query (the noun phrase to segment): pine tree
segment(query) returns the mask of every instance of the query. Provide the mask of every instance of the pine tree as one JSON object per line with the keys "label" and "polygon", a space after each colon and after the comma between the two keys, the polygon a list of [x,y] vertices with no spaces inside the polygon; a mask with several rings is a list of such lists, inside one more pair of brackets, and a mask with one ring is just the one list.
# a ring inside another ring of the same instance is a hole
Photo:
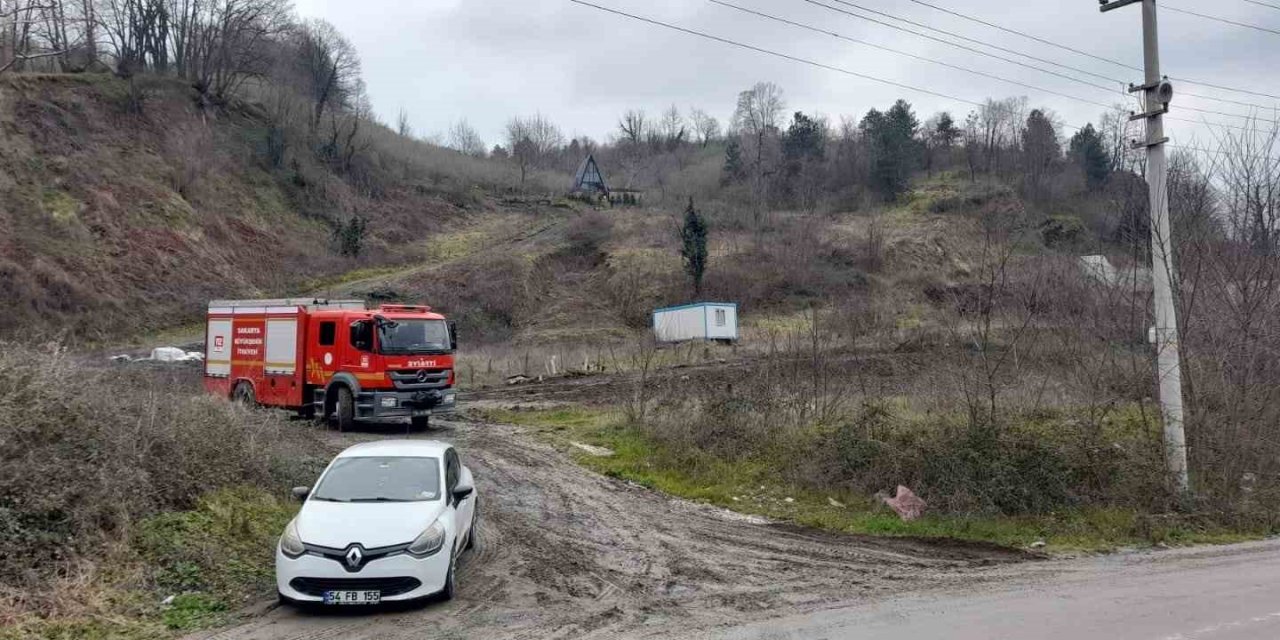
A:
{"label": "pine tree", "polygon": [[1084,171],[1088,187],[1091,191],[1096,190],[1105,183],[1111,172],[1111,161],[1100,135],[1090,122],[1076,133],[1071,139],[1069,147],[1070,156]]}
{"label": "pine tree", "polygon": [[1060,159],[1061,151],[1055,128],[1048,114],[1036,108],[1029,115],[1022,133],[1023,155],[1023,168],[1025,176],[1025,183],[1031,195],[1040,197],[1047,176],[1054,164]]}
{"label": "pine tree", "polygon": [[708,230],[705,220],[695,208],[691,197],[688,206],[685,212],[684,221],[681,231],[681,253],[684,263],[685,272],[692,278],[696,297],[701,295],[702,284],[708,260],[707,242]]}
{"label": "pine tree", "polygon": [[951,150],[957,140],[959,140],[962,134],[961,130],[957,128],[953,119],[950,113],[946,111],[939,113],[934,133],[935,139],[939,147],[947,151]]}
{"label": "pine tree", "polygon": [[728,185],[728,184],[740,181],[745,175],[745,168],[743,162],[741,144],[736,138],[729,140],[726,146],[725,159],[722,178],[722,184]]}
{"label": "pine tree", "polygon": [[916,135],[919,128],[919,123],[911,108],[910,104],[903,100],[899,100],[885,113],[872,109],[859,125],[870,143],[871,153],[871,187],[891,202],[908,189],[911,172],[919,162],[920,150]]}

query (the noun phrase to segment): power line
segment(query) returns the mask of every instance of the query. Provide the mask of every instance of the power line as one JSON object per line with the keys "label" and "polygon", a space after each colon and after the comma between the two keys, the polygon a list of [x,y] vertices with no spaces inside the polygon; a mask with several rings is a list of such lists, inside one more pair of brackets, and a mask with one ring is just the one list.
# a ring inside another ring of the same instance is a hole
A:
{"label": "power line", "polygon": [[[840,39],[953,69],[1049,94],[1104,108],[1111,109],[1113,105],[1030,84],[1016,80],[940,60],[919,55],[844,35],[839,33],[748,8],[720,0],[707,0],[712,3],[741,12]],[[1186,107],[1188,110],[1223,116],[1252,119],[1252,116]]]}
{"label": "power line", "polygon": [[1280,35],[1280,30],[1270,28],[1211,15],[1201,13],[1164,4],[1160,8],[1178,13],[1194,16],[1204,19],[1278,35]]}
{"label": "power line", "polygon": [[[937,28],[843,0],[831,0],[839,4],[908,24],[1003,52],[1019,56],[1107,81],[1116,83],[1122,86],[1127,86],[1127,81],[1063,64],[1015,50],[1006,48],[949,31]],[[949,42],[856,14],[812,0],[802,0],[806,2],[861,19],[874,22],[923,37],[927,37],[955,46],[960,46]],[[1087,82],[1061,74],[1056,75],[1087,84]]]}
{"label": "power line", "polygon": [[[870,75],[800,57],[771,50],[727,38],[606,7],[582,0],[569,0],[569,2],[608,13],[724,44],[807,65],[879,83],[973,106],[983,107],[981,102]],[[1078,130],[1083,127],[1063,123],[1065,127]],[[1218,125],[1228,127],[1232,125]]]}
{"label": "power line", "polygon": [[[1003,26],[977,17],[921,0],[907,0],[918,4],[972,22],[1026,38],[1039,43],[1108,63],[1125,69],[1140,72],[1144,71],[1141,67],[1095,54],[1032,34]],[[1209,82],[1182,77],[1171,78],[1187,84],[1280,100],[1280,96],[1271,94],[1221,85]],[[1184,96],[1269,110],[1275,109],[1275,107],[1211,96],[1186,92],[1179,92]],[[908,20],[882,12],[874,12],[886,17],[910,23]],[[1116,82],[1123,82],[1117,79],[1084,72]],[[1050,63],[1074,70],[1081,71],[1072,67]],[[1280,9],[1279,5],[1260,4]],[[921,25],[925,28],[945,33],[927,26]],[[968,39],[981,44],[987,44],[980,41]],[[1030,56],[1014,51],[1017,55]],[[861,7],[865,12],[870,10]],[[1254,2],[1258,0],[1244,0]]]}
{"label": "power line", "polygon": [[1008,33],[1020,36],[1044,44],[1131,70],[1142,72],[1141,68],[1055,42],[1030,34],[1002,26],[991,22],[920,0],[907,0],[913,3]]}
{"label": "power line", "polygon": [[784,18],[761,12],[720,0],[706,0],[711,3],[742,12],[844,40],[957,70],[1016,85],[1036,91],[1047,93],[1101,107],[1110,109],[1112,105],[1077,97],[1072,95],[977,70],[873,43]]}
{"label": "power line", "polygon": [[1265,7],[1273,9],[1280,10],[1280,5],[1272,4],[1258,0],[1242,0],[1242,1],[1259,6]]}
{"label": "power line", "polygon": [[980,107],[982,103],[910,85],[865,74],[799,57],[766,49],[703,32],[632,14],[580,0],[568,0],[572,3],[688,34],[749,50],[872,81]]}
{"label": "power line", "polygon": [[[948,45],[957,48],[1040,72],[1049,74],[1109,93],[1115,93],[1114,89],[1092,82],[1002,56],[994,54],[961,44],[916,31],[825,4],[816,0],[803,0],[804,2],[852,17],[867,21]],[[965,40],[981,43],[976,40],[908,20],[891,16],[874,10],[866,9],[858,5],[842,0],[832,0],[841,4],[850,6],[879,15],[884,15],[893,19]],[[1184,105],[1183,110],[1251,120],[1253,116],[1197,108]],[[1033,56],[993,45],[985,45],[1002,51],[1006,51],[1036,60],[1043,60]],[[1102,104],[1071,96],[1065,96],[1070,98],[1094,104]],[[1177,118],[1169,118],[1197,124],[1203,124],[1196,121]],[[1075,68],[1046,61],[1052,64],[1074,70]],[[1223,124],[1219,126],[1235,128],[1243,128],[1232,125]],[[1059,92],[1048,90],[1043,90],[1058,95],[1066,95]],[[1111,79],[1115,82],[1123,86],[1124,82],[1117,79]],[[1101,105],[1109,109],[1112,105]],[[767,17],[772,17],[765,14],[758,14]],[[1107,76],[1097,76],[1105,79]]]}

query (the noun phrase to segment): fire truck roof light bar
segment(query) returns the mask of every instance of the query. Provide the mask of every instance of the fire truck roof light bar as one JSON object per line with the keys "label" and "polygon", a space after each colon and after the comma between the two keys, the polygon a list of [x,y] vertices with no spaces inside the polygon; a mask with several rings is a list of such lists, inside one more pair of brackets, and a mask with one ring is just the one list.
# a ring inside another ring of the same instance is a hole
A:
{"label": "fire truck roof light bar", "polygon": [[361,300],[333,300],[314,298],[286,298],[282,299],[256,299],[234,300],[215,300],[208,303],[209,308],[263,307],[277,307],[298,306],[314,308],[320,308],[327,307],[349,309],[364,309],[366,304]]}
{"label": "fire truck roof light bar", "polygon": [[378,311],[389,312],[420,313],[426,313],[431,311],[431,307],[424,305],[406,305],[384,304],[379,307]]}

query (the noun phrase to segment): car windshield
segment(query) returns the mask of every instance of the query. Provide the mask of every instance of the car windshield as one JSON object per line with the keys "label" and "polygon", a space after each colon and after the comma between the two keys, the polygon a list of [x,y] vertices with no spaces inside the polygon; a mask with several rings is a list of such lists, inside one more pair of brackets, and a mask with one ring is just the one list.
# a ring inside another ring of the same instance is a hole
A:
{"label": "car windshield", "polygon": [[338,459],[324,476],[312,497],[316,500],[339,502],[408,502],[437,500],[440,495],[440,468],[438,459],[429,457],[351,457]]}
{"label": "car windshield", "polygon": [[450,341],[446,322],[442,320],[397,320],[380,323],[380,348],[383,353],[393,354],[397,353],[406,354],[435,353],[449,351]]}

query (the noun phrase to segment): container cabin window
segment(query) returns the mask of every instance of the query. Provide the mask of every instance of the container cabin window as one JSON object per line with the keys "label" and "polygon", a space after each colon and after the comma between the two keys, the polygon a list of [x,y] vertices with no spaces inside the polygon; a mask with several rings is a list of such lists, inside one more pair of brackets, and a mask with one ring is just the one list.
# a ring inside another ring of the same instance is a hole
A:
{"label": "container cabin window", "polygon": [[726,326],[726,311],[723,309],[715,309],[715,326],[720,327]]}
{"label": "container cabin window", "polygon": [[322,346],[334,346],[336,341],[336,322],[321,322],[319,326],[319,344]]}

